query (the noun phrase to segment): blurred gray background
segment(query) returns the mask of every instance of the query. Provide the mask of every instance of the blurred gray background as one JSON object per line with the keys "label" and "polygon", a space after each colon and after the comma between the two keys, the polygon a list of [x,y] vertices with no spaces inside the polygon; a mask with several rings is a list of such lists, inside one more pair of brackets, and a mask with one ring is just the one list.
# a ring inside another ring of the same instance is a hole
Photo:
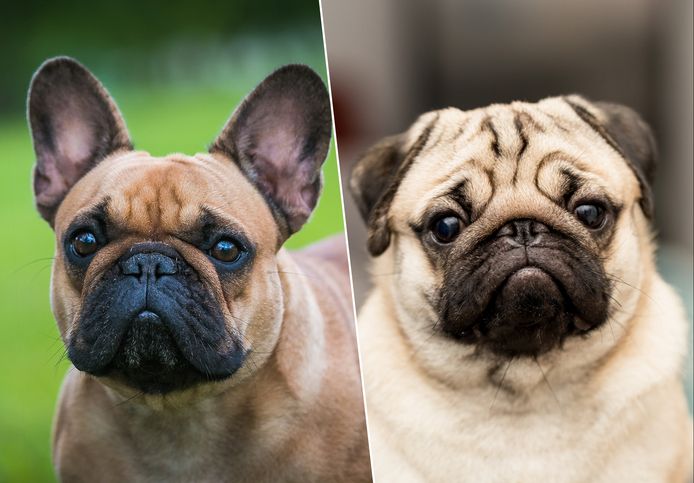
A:
{"label": "blurred gray background", "polygon": [[[380,0],[376,2],[365,0],[322,0],[323,18],[336,121],[356,301],[359,308],[370,285],[364,225],[346,187],[349,174],[358,154],[381,137],[405,130],[422,111],[451,106],[465,109],[519,99],[532,101],[551,95],[579,93],[593,99],[624,103],[639,111],[654,129],[661,150],[656,189],[656,225],[660,246],[658,260],[661,271],[685,299],[690,321],[692,317],[693,185],[693,75],[692,2],[688,0],[590,0],[556,2],[552,0]],[[692,370],[691,351],[687,374],[691,406]]]}

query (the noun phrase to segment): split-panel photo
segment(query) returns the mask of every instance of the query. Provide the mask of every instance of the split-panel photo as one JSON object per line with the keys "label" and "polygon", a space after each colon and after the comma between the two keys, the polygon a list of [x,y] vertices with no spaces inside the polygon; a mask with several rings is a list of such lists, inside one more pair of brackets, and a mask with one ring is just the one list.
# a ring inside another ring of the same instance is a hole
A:
{"label": "split-panel photo", "polygon": [[694,151],[692,3],[674,1],[422,0],[242,0],[155,4],[69,1],[51,4],[28,1],[13,6],[0,33],[3,66],[0,84],[1,219],[5,224],[0,254],[0,482],[535,483],[693,482]]}

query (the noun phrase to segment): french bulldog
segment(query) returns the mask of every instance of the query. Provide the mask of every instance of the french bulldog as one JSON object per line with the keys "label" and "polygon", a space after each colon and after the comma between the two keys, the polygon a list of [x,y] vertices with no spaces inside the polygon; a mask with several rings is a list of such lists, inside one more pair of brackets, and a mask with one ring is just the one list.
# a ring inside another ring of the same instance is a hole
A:
{"label": "french bulldog", "polygon": [[679,373],[686,353],[687,324],[681,301],[655,270],[654,255],[652,180],[655,166],[655,147],[650,129],[634,111],[621,105],[590,102],[579,96],[549,98],[536,103],[517,102],[468,111],[452,108],[425,113],[405,133],[384,139],[360,158],[351,178],[352,190],[366,223],[375,286],[357,317],[375,481],[478,482],[683,482],[692,475],[692,425]]}
{"label": "french bulldog", "polygon": [[243,100],[206,153],[157,157],[133,148],[122,115],[101,83],[77,61],[64,57],[47,60],[34,75],[29,92],[28,115],[36,158],[33,183],[37,211],[55,230],[56,244],[51,283],[51,305],[71,364],[61,391],[53,431],[53,459],[58,477],[65,482],[153,481],[370,481],[371,476],[344,238],[328,239],[294,253],[282,248],[284,242],[306,222],[317,203],[322,184],[321,169],[329,147],[332,120],[328,94],[320,77],[305,65],[288,65],[272,73]]}

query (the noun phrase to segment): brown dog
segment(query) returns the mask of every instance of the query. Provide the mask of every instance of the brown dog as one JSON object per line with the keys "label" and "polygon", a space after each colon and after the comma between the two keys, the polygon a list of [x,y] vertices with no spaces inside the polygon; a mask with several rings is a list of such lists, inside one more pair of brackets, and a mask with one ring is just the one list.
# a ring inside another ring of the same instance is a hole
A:
{"label": "brown dog", "polygon": [[68,57],[48,60],[32,79],[28,110],[36,157],[34,188],[38,210],[55,230],[57,243],[52,278],[52,305],[67,352],[76,369],[70,370],[63,387],[54,428],[53,459],[62,481],[366,481],[371,480],[344,241],[340,237],[291,254],[281,248],[284,241],[304,224],[316,204],[321,186],[320,168],[328,150],[331,127],[328,93],[319,77],[306,66],[286,66],[271,74],[242,102],[208,152],[191,156],[175,154],[160,158],[133,149],[120,112],[103,87],[84,67]]}

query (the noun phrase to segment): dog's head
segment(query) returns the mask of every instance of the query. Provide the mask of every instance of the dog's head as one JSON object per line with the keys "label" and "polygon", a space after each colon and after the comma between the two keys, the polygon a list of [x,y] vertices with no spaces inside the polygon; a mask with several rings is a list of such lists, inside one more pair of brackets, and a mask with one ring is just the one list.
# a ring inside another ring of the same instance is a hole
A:
{"label": "dog's head", "polygon": [[106,90],[83,66],[69,58],[55,58],[44,63],[32,79],[27,110],[37,159],[34,174],[34,190],[38,211],[56,231],[56,252],[52,277],[52,304],[70,361],[80,370],[104,378],[108,383],[148,393],[165,393],[208,381],[242,377],[261,365],[277,342],[283,315],[283,299],[275,257],[283,242],[301,227],[315,207],[321,187],[321,168],[329,146],[331,122],[328,94],[320,78],[308,67],[297,65],[284,66],[270,75],[240,104],[207,153],[190,156],[175,153],[161,159],[133,149],[123,119]]}
{"label": "dog's head", "polygon": [[577,96],[547,99],[535,104],[514,103],[465,112],[451,108],[425,114],[405,133],[385,139],[367,152],[354,169],[350,186],[368,226],[368,248],[375,259],[377,280],[390,292],[400,317],[410,334],[438,334],[495,357],[536,357],[564,345],[567,340],[586,338],[617,313],[630,313],[639,294],[645,266],[652,262],[649,220],[653,212],[651,189],[655,151],[651,132],[637,114],[623,106],[589,102]]}

